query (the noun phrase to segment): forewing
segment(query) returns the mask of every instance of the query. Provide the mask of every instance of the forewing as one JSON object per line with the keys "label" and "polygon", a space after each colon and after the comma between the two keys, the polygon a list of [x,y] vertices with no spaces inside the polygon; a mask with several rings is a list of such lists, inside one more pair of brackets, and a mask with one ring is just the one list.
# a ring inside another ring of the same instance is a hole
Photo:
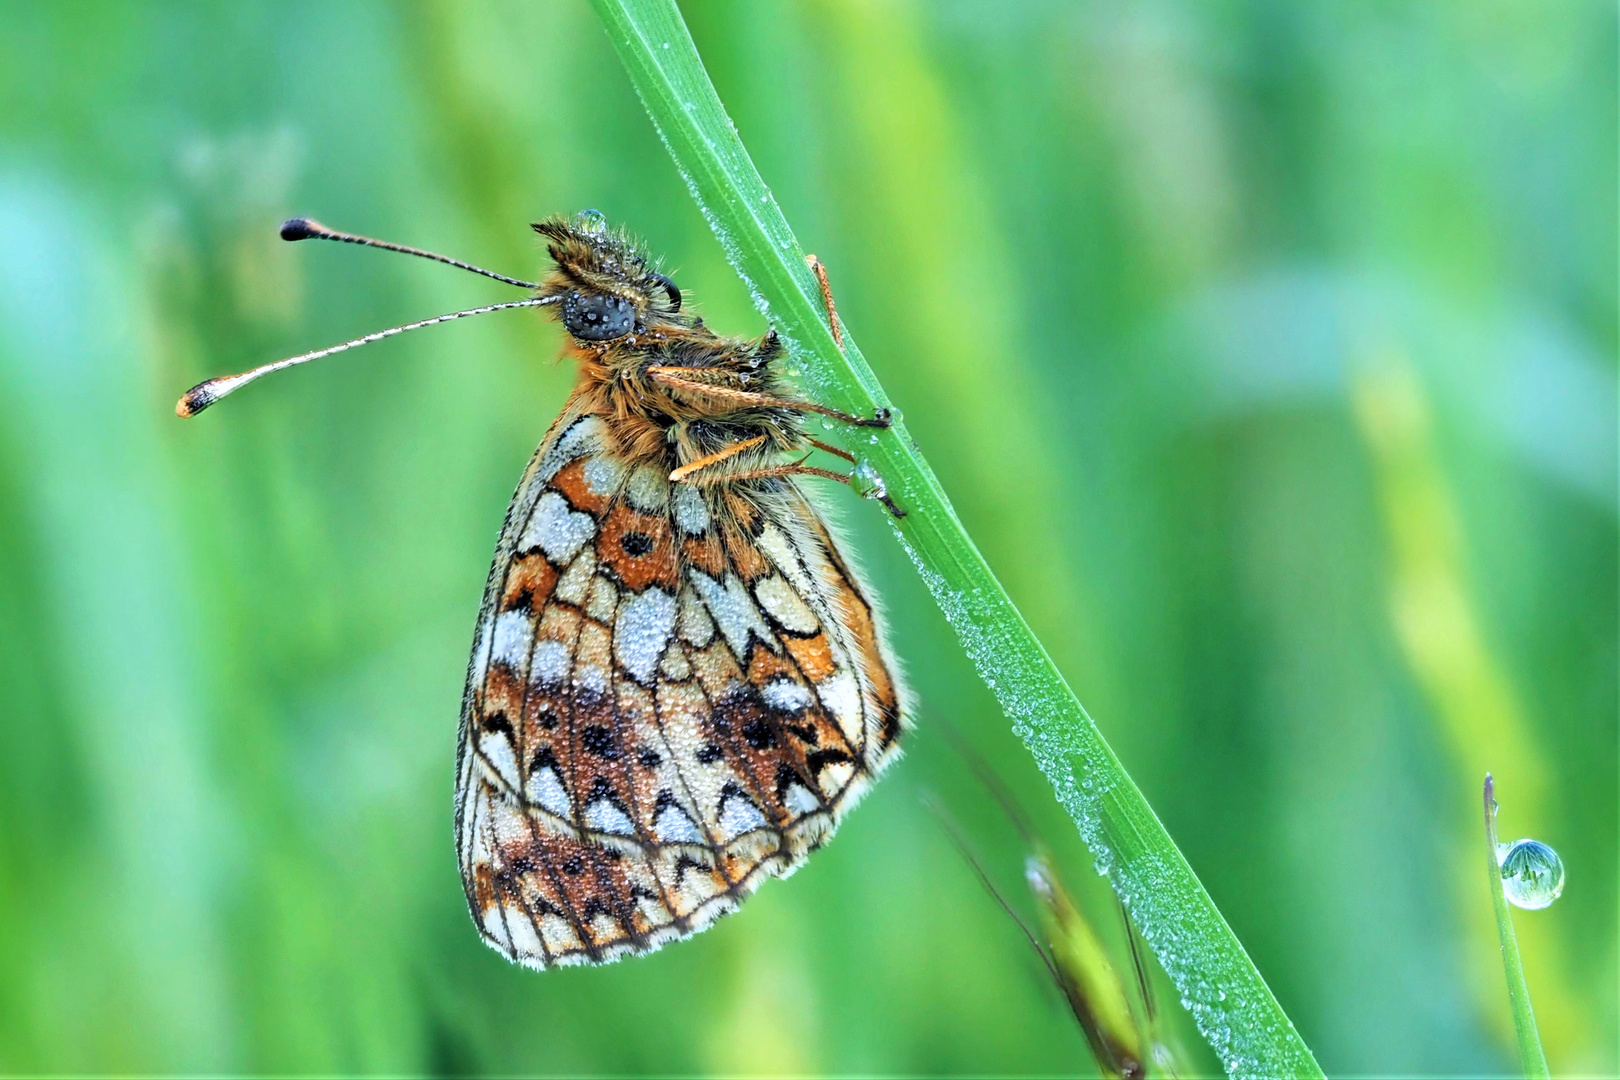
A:
{"label": "forewing", "polygon": [[533,966],[611,960],[695,932],[739,903],[765,877],[788,873],[835,829],[840,814],[893,755],[903,709],[869,603],[810,504],[787,482],[711,500],[650,464],[632,468],[608,447],[601,420],[567,410],[532,459],[508,513],[482,606],[464,701],[458,758],[457,844],[469,905],[485,939],[510,958]]}

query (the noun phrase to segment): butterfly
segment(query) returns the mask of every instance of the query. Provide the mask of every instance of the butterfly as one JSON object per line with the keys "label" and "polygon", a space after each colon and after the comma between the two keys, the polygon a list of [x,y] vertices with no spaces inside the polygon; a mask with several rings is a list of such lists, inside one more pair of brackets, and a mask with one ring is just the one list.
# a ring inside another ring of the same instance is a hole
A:
{"label": "butterfly", "polygon": [[[854,455],[805,433],[809,413],[857,426],[886,427],[887,416],[855,417],[797,397],[779,372],[785,352],[774,331],[755,341],[721,337],[683,307],[679,290],[628,237],[591,211],[536,223],[554,266],[541,284],[525,282],[420,250],[335,231],[305,218],[287,222],[284,239],[327,238],[420,255],[533,290],[525,300],[456,312],[197,385],[176,406],[185,417],[269,372],[422,326],[505,308],[546,307],[568,334],[564,355],[578,364],[578,383],[524,471],[506,515],[478,615],[460,719],[455,790],[456,848],[470,913],[484,941],[514,962],[537,968],[613,961],[694,934],[734,909],[766,879],[790,874],[833,835],[841,819],[897,754],[912,711],[870,594],[798,477],[814,476],[849,482],[851,475],[807,464],[814,449],[854,462]],[[812,256],[835,337],[841,338],[824,271]],[[869,492],[901,515],[879,484]]]}

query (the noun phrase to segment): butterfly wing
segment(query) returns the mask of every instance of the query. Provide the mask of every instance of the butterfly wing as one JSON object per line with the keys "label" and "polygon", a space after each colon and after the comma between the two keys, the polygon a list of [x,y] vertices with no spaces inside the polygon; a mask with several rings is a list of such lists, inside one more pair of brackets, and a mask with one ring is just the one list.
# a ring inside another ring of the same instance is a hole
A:
{"label": "butterfly wing", "polygon": [[469,906],[485,940],[511,959],[535,967],[607,961],[695,933],[742,901],[765,877],[786,875],[834,831],[841,815],[895,754],[904,706],[871,605],[818,515],[795,487],[783,481],[709,499],[692,486],[671,484],[658,465],[632,465],[610,447],[602,420],[572,408],[565,411],[532,459],[508,512],[484,598],[463,702],[456,805],[458,852]]}

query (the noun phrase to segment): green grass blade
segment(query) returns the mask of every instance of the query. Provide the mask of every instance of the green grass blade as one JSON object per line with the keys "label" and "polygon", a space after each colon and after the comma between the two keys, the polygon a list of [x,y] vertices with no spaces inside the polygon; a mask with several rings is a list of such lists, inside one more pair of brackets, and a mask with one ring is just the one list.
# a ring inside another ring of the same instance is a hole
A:
{"label": "green grass blade", "polygon": [[[974,662],[1035,757],[1230,1076],[1322,1076],[1315,1060],[1203,887],[991,571],[958,520],[945,493],[897,416],[897,423],[867,447],[866,461],[882,476],[893,499],[910,513],[896,525],[901,541]],[[592,0],[612,42],[669,152],[760,310],[803,367],[802,383],[819,401],[850,412],[869,413],[890,403],[854,341],[846,335],[841,353],[828,330],[818,289],[796,239],[749,157],[721,104],[673,0]]]}
{"label": "green grass blade", "polygon": [[1504,890],[1501,866],[1497,856],[1498,843],[1495,820],[1497,805],[1494,795],[1492,776],[1487,772],[1484,783],[1483,801],[1488,863],[1488,874],[1507,985],[1524,1075],[1530,1080],[1539,1080],[1549,1077],[1549,1068],[1541,1042],[1522,966],[1519,948],[1509,906]]}

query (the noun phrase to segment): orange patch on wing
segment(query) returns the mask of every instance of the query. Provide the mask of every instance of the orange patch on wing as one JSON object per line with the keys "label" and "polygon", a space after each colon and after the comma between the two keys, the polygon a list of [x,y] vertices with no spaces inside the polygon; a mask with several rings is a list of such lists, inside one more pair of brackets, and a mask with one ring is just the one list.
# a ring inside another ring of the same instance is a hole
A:
{"label": "orange patch on wing", "polygon": [[557,580],[557,572],[541,553],[535,553],[515,558],[508,573],[500,607],[501,611],[524,609],[539,612],[549,598]]}
{"label": "orange patch on wing", "polygon": [[495,889],[492,872],[488,864],[480,864],[475,867],[472,878],[473,890],[473,899],[480,912],[487,912],[496,902]]}
{"label": "orange patch on wing", "polygon": [[609,566],[628,589],[639,592],[655,582],[672,593],[678,588],[678,568],[671,526],[668,518],[639,514],[623,501],[613,507],[602,527],[597,546],[599,564]]}
{"label": "orange patch on wing", "polygon": [[[527,688],[522,735],[530,756],[541,746],[550,742],[547,733],[557,729],[564,718],[569,715],[570,701],[566,688],[554,685],[541,687],[531,683]],[[521,762],[523,775],[527,778],[529,762]]]}
{"label": "orange patch on wing", "polygon": [[747,676],[749,682],[757,686],[763,686],[781,675],[793,676],[795,669],[788,659],[771,652],[768,648],[756,646],[752,649]]}
{"label": "orange patch on wing", "polygon": [[599,494],[592,490],[585,479],[585,468],[588,458],[579,458],[563,467],[555,476],[549,486],[563,494],[575,509],[589,513],[599,518],[609,505],[611,495]]}
{"label": "orange patch on wing", "polygon": [[837,668],[831,649],[824,633],[819,633],[810,638],[802,639],[789,637],[784,640],[786,646],[806,678],[813,682],[819,683],[836,672]]}
{"label": "orange patch on wing", "polygon": [[524,683],[503,663],[498,661],[490,665],[481,701],[482,710],[486,716],[499,712],[504,713],[511,725],[515,726],[517,718],[521,716],[525,691]]}
{"label": "orange patch on wing", "polygon": [[840,581],[834,600],[842,608],[846,625],[853,633],[860,647],[859,662],[880,702],[890,709],[897,705],[897,700],[894,686],[879,649],[876,630],[866,601],[844,580]]}
{"label": "orange patch on wing", "polygon": [[689,564],[695,566],[712,578],[719,579],[726,566],[724,551],[718,538],[714,534],[710,533],[700,537],[690,537],[683,542],[682,548],[685,561]]}

